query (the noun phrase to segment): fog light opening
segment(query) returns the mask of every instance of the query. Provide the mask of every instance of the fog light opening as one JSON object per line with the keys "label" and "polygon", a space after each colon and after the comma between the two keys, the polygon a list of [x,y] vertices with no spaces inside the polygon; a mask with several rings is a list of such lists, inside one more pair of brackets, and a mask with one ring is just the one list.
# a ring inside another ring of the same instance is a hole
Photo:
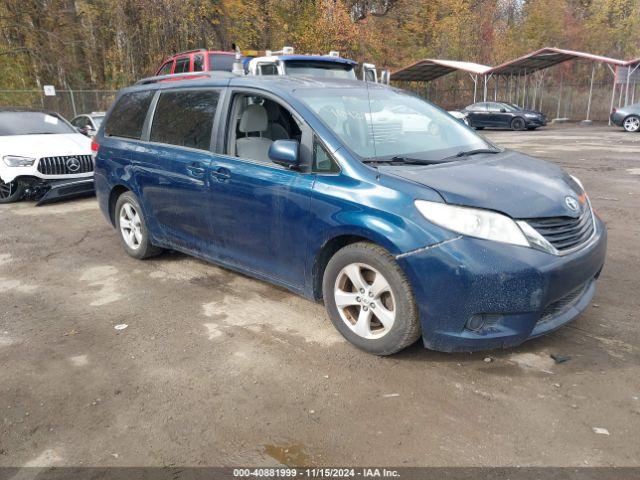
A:
{"label": "fog light opening", "polygon": [[484,327],[486,320],[485,315],[480,314],[476,314],[469,318],[466,324],[466,329],[476,332],[480,331]]}

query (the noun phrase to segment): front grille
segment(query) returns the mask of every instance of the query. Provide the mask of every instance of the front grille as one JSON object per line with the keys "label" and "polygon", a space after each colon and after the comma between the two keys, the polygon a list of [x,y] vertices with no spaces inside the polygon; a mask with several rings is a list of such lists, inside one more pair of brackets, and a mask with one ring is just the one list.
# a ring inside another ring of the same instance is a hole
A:
{"label": "front grille", "polygon": [[546,307],[537,323],[542,324],[548,322],[559,315],[565,312],[570,308],[577,303],[583,294],[591,284],[591,280],[569,293],[562,297],[558,300],[550,304]]}
{"label": "front grille", "polygon": [[[67,156],[45,157],[40,159],[38,165],[38,171],[45,175],[72,175],[91,172],[93,171],[93,163],[91,155],[77,155],[73,156]],[[70,159],[77,159],[79,166],[77,169],[70,168],[70,165],[77,164]]]}
{"label": "front grille", "polygon": [[578,247],[589,239],[592,235],[594,231],[594,224],[591,210],[587,204],[582,213],[578,218],[564,217],[554,217],[531,219],[527,219],[526,222],[537,231],[561,253]]}

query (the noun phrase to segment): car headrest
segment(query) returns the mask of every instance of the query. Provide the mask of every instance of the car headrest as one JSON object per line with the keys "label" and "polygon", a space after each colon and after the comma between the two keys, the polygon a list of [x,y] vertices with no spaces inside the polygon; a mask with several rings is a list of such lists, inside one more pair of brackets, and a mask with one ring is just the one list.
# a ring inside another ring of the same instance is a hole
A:
{"label": "car headrest", "polygon": [[279,105],[272,101],[267,101],[264,105],[266,109],[269,121],[274,122],[279,118],[280,114],[280,110]]}
{"label": "car headrest", "polygon": [[244,133],[265,131],[268,126],[268,117],[266,109],[262,105],[256,104],[251,104],[246,108],[242,114],[239,126],[239,130]]}

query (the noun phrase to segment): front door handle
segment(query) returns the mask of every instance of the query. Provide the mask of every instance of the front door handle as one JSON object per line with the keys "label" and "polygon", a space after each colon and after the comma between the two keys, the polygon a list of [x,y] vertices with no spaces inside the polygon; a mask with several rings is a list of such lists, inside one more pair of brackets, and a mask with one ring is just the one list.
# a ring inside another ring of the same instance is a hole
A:
{"label": "front door handle", "polygon": [[214,167],[211,172],[211,176],[218,180],[218,181],[223,182],[227,180],[231,177],[231,173],[227,168],[223,167]]}
{"label": "front door handle", "polygon": [[205,175],[206,171],[204,167],[201,164],[197,163],[192,163],[186,167],[186,169],[190,176],[197,178],[201,178]]}

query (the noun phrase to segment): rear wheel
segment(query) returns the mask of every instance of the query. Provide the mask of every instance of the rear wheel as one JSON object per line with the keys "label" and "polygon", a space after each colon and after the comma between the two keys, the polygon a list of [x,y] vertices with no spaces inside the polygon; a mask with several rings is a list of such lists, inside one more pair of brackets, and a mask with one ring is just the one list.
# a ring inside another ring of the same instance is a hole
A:
{"label": "rear wheel", "polygon": [[163,250],[151,244],[148,229],[140,206],[134,195],[130,192],[125,192],[117,200],[115,209],[116,217],[116,226],[119,233],[123,247],[128,254],[133,257],[139,259],[148,258],[157,255]]}
{"label": "rear wheel", "polygon": [[511,122],[511,129],[517,131],[521,131],[525,129],[526,128],[526,124],[523,118],[519,117],[515,117]]}
{"label": "rear wheel", "polygon": [[13,182],[5,183],[0,178],[0,204],[4,204],[11,203],[19,201],[22,197],[24,193],[24,185],[15,179]]}
{"label": "rear wheel", "polygon": [[393,257],[385,249],[370,243],[360,242],[345,247],[337,252],[331,259],[326,268],[323,280],[323,294],[326,308],[333,324],[346,339],[359,348],[377,355],[389,355],[399,351],[416,341],[420,335],[420,328],[417,308],[410,284]]}
{"label": "rear wheel", "polygon": [[623,123],[623,128],[628,132],[636,132],[640,131],[640,117],[633,115],[626,118],[625,119]]}

